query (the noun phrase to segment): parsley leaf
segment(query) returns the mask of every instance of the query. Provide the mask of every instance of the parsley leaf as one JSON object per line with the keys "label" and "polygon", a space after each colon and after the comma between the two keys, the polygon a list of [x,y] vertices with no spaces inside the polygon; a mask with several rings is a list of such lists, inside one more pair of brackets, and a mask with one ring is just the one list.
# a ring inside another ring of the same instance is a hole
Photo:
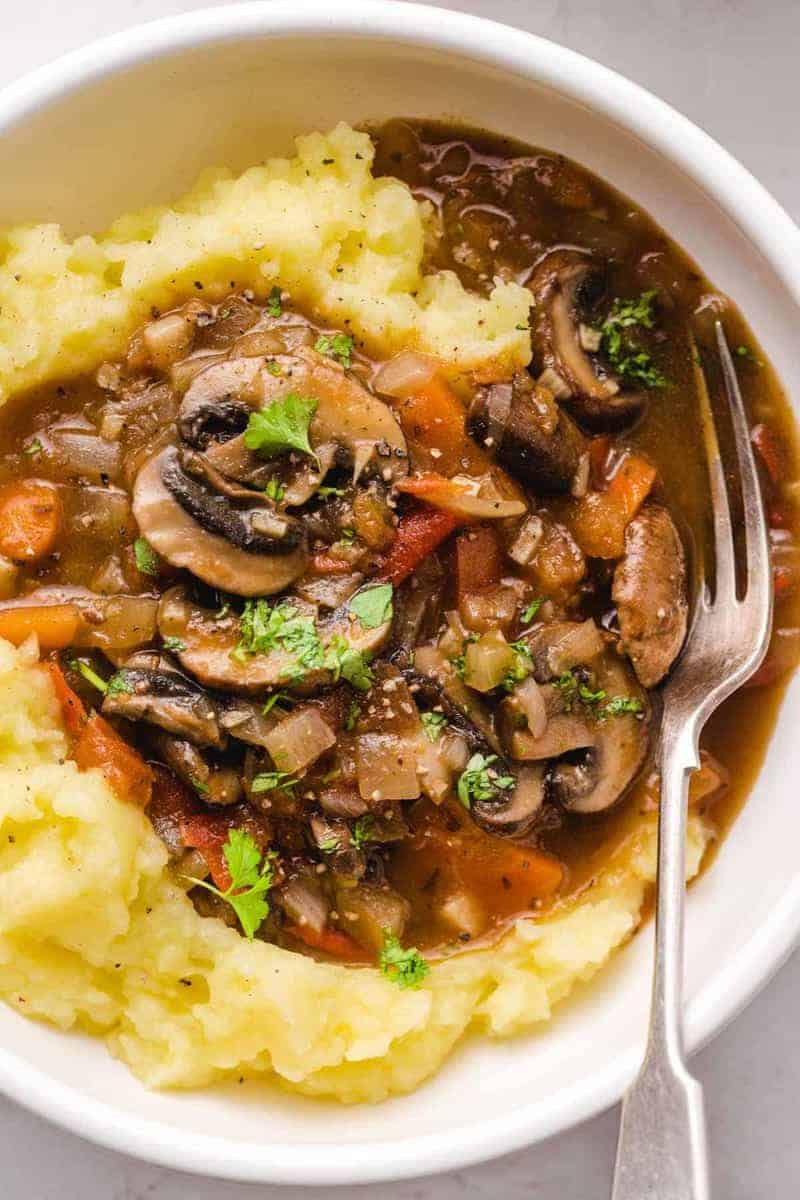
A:
{"label": "parsley leaf", "polygon": [[425,736],[432,743],[436,743],[442,735],[447,724],[447,718],[443,713],[433,712],[426,712],[421,714],[421,719]]}
{"label": "parsley leaf", "polygon": [[348,732],[353,731],[361,713],[361,705],[354,699],[350,705],[347,712],[344,723],[344,729]]}
{"label": "parsley leaf", "polygon": [[534,619],[544,603],[544,597],[538,597],[529,603],[523,612],[521,617],[522,623],[526,625],[531,623]]}
{"label": "parsley leaf", "polygon": [[331,335],[320,335],[315,343],[314,349],[319,353],[331,357],[340,362],[343,367],[350,368],[352,361],[352,354],[354,346],[354,340],[352,336],[342,333]]}
{"label": "parsley leaf", "polygon": [[229,903],[236,913],[245,936],[251,941],[270,910],[266,895],[274,883],[273,863],[277,855],[270,851],[262,857],[262,852],[252,837],[245,831],[231,827],[223,851],[231,880],[229,888],[223,891],[206,881],[191,877],[186,877],[193,883],[206,889]]}
{"label": "parsley leaf", "polygon": [[644,703],[636,697],[615,696],[606,704],[605,704],[599,714],[601,718],[621,716],[627,714],[632,714],[636,715],[642,713],[644,709]]}
{"label": "parsley leaf", "polygon": [[104,679],[98,674],[93,669],[88,663],[81,659],[71,659],[69,664],[71,668],[81,675],[84,679],[99,691],[104,694],[108,691],[108,685]]}
{"label": "parsley leaf", "polygon": [[532,657],[530,649],[524,641],[518,641],[510,644],[515,656],[513,665],[508,670],[500,685],[506,692],[512,692],[516,686],[530,675],[533,669]]}
{"label": "parsley leaf", "polygon": [[294,702],[292,698],[288,693],[281,691],[277,691],[270,696],[265,703],[262,709],[262,715],[267,715],[274,707],[285,708],[291,708]]}
{"label": "parsley leaf", "polygon": [[327,647],[323,666],[332,671],[335,683],[341,678],[360,691],[367,691],[372,686],[373,676],[364,654],[353,647],[340,635],[335,635]]}
{"label": "parsley leaf", "polygon": [[349,609],[358,619],[365,629],[375,629],[392,619],[393,613],[393,587],[391,583],[387,583],[367,588],[358,593],[350,600]]}
{"label": "parsley leaf", "polygon": [[108,681],[106,687],[106,691],[109,696],[124,694],[129,694],[133,692],[133,686],[128,676],[128,674],[124,669],[116,672]]}
{"label": "parsley leaf", "polygon": [[178,653],[185,651],[187,647],[186,643],[181,639],[175,636],[169,635],[163,638],[163,645],[166,650]]}
{"label": "parsley leaf", "polygon": [[338,837],[334,835],[332,835],[318,842],[318,849],[324,853],[332,853],[341,849],[341,844]]}
{"label": "parsley leaf", "polygon": [[276,503],[280,502],[284,497],[286,489],[277,478],[273,477],[268,482],[265,489],[265,493],[267,497]]}
{"label": "parsley leaf", "polygon": [[657,294],[656,288],[645,292],[636,300],[615,300],[607,317],[601,326],[602,348],[616,372],[627,379],[639,382],[648,388],[665,387],[667,380],[653,363],[651,355],[639,347],[626,331],[635,326],[650,329],[655,327],[654,301]]}
{"label": "parsley leaf", "polygon": [[288,791],[296,786],[299,780],[291,777],[291,772],[277,770],[273,771],[262,772],[254,776],[251,783],[251,793],[260,794],[278,789]]}
{"label": "parsley leaf", "polygon": [[282,316],[282,289],[276,285],[272,287],[267,298],[266,309],[268,315],[275,318]]}
{"label": "parsley leaf", "polygon": [[311,421],[318,407],[316,398],[302,397],[297,392],[290,392],[283,397],[277,399],[264,409],[251,413],[244,435],[245,446],[267,458],[271,458],[293,449],[317,459],[309,441],[309,429]]}
{"label": "parsley leaf", "polygon": [[345,490],[346,489],[332,486],[324,485],[317,488],[317,495],[323,499],[333,496],[341,497],[345,494]]}
{"label": "parsley leaf", "polygon": [[579,678],[574,669],[565,671],[553,684],[562,692],[564,711],[568,713],[572,712],[576,702],[580,702],[597,715],[597,706],[607,697],[604,689],[593,691]]}
{"label": "parsley leaf", "polygon": [[498,790],[503,791],[513,789],[516,781],[513,776],[500,776],[490,770],[491,764],[498,760],[496,755],[485,756],[477,752],[469,760],[466,768],[459,778],[457,786],[458,798],[465,808],[470,809],[473,801],[486,801],[495,798]]}
{"label": "parsley leaf", "polygon": [[134,557],[136,566],[140,573],[153,576],[158,574],[160,566],[159,556],[144,537],[138,537],[133,544]]}
{"label": "parsley leaf", "polygon": [[374,825],[374,817],[370,814],[366,814],[357,820],[352,829],[350,837],[351,845],[356,849],[362,849],[367,842],[371,839]]}
{"label": "parsley leaf", "polygon": [[416,948],[403,948],[399,939],[388,930],[384,929],[384,943],[380,956],[380,969],[386,977],[395,981],[401,989],[418,988],[429,972],[428,964]]}
{"label": "parsley leaf", "polygon": [[340,530],[340,542],[346,545],[352,545],[356,538],[356,532],[354,528],[350,527],[345,527]]}
{"label": "parsley leaf", "polygon": [[33,437],[30,441],[25,444],[23,448],[23,453],[27,456],[33,457],[39,455],[44,449],[42,442],[38,437]]}

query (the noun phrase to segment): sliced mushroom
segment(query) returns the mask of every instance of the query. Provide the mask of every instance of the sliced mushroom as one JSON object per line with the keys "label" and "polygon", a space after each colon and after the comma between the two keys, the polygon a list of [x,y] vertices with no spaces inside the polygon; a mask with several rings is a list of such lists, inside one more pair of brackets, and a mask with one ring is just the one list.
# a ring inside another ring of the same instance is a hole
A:
{"label": "sliced mushroom", "polygon": [[605,649],[605,643],[602,635],[592,618],[582,622],[559,621],[539,625],[523,637],[533,660],[533,673],[537,682],[546,683],[579,665],[592,664]]}
{"label": "sliced mushroom", "polygon": [[534,271],[528,285],[534,297],[535,313],[532,335],[537,365],[547,372],[544,381],[559,381],[557,395],[577,420],[592,430],[609,430],[632,424],[642,411],[645,402],[642,392],[624,389],[584,348],[585,338],[581,339],[582,316],[605,291],[605,280],[596,263],[587,254],[572,250],[557,250],[547,254]]}
{"label": "sliced mushroom", "polygon": [[233,767],[212,765],[192,742],[155,729],[149,739],[159,757],[205,802],[212,805],[226,806],[235,804],[242,798],[243,792],[240,771]]}
{"label": "sliced mushroom", "polygon": [[169,447],[148,461],[138,473],[134,487],[133,510],[141,532],[157,552],[174,566],[183,567],[212,586],[239,595],[268,595],[282,590],[303,572],[308,557],[301,523],[263,508],[238,509],[227,498],[216,495],[182,472],[175,447]]}
{"label": "sliced mushroom", "polygon": [[356,847],[352,845],[350,829],[346,821],[319,814],[311,817],[309,824],[316,847],[322,851],[326,862],[336,874],[354,879],[362,879],[366,872],[366,862],[364,854]]}
{"label": "sliced mushroom", "polygon": [[679,654],[686,635],[688,606],[685,554],[679,534],[667,509],[659,505],[646,505],[628,525],[625,532],[625,554],[615,569],[612,591],[612,598],[617,607],[622,647],[630,658],[637,676],[644,687],[652,688],[662,680]]}
{"label": "sliced mushroom", "polygon": [[[549,771],[548,784],[550,795],[570,811],[582,814],[595,814],[613,807],[626,793],[637,777],[645,761],[648,747],[648,711],[646,706],[640,715],[630,713],[593,721],[594,744],[576,755],[576,761],[558,760]],[[615,661],[608,653],[596,675],[597,685],[605,691],[607,697],[632,696],[646,705],[646,698],[622,661]]]}
{"label": "sliced mushroom", "polygon": [[[483,744],[490,746],[493,753],[499,752],[500,748],[489,709],[479,698],[459,677],[452,664],[436,646],[426,645],[415,649],[413,672],[404,672],[411,685],[415,683],[423,698],[433,707],[439,703],[451,722],[463,732],[472,731],[473,737]],[[437,691],[426,691],[433,685]],[[456,713],[460,719],[460,725],[455,718]],[[437,700],[429,699],[435,695]]]}
{"label": "sliced mushroom", "polygon": [[[203,451],[212,440],[226,441],[244,431],[257,399],[250,390],[263,365],[263,361],[255,358],[243,357],[215,362],[195,375],[184,396],[178,414],[178,428],[182,439],[190,446]],[[250,402],[243,397],[250,396]]]}
{"label": "sliced mushroom", "polygon": [[[182,666],[205,686],[246,692],[278,687],[287,687],[307,693],[333,682],[332,671],[322,668],[310,669],[297,679],[297,656],[288,649],[278,646],[250,657],[232,656],[240,640],[239,618],[231,612],[223,617],[191,601],[186,589],[179,586],[165,592],[159,605],[158,624],[162,637],[176,638],[185,647],[176,652]],[[323,651],[334,638],[343,638],[351,648],[369,657],[379,652],[387,642],[391,627],[390,619],[374,629],[365,629],[360,622],[351,620],[348,604],[343,605],[321,621],[316,622],[316,608],[296,597],[286,599],[302,619],[314,622]]]}
{"label": "sliced mushroom", "polygon": [[527,372],[516,372],[511,382],[494,383],[478,389],[469,411],[468,428],[471,436],[491,450],[498,460],[523,482],[538,492],[564,492],[571,488],[588,445],[587,440],[567,414],[562,411],[546,388],[536,385]]}
{"label": "sliced mushroom", "polygon": [[474,803],[471,810],[473,818],[488,832],[500,835],[519,837],[529,832],[535,822],[545,800],[545,770],[543,766],[538,765],[531,767],[525,767],[514,772],[516,780],[515,786],[496,801],[479,801]]}
{"label": "sliced mushroom", "polygon": [[116,677],[123,686],[106,691],[101,710],[105,716],[121,717],[131,721],[145,721],[198,745],[222,748],[228,741],[220,725],[215,705],[200,687],[162,661],[155,667],[137,665],[135,660],[130,660]]}

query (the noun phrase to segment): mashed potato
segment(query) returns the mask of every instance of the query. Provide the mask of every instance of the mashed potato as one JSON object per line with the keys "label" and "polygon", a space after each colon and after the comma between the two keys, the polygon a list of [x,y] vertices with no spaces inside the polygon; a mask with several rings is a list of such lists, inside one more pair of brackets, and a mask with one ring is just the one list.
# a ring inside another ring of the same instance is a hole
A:
{"label": "mashed potato", "polygon": [[[0,641],[0,996],[25,1014],[104,1035],[111,1049],[150,1086],[195,1086],[226,1078],[275,1073],[288,1087],[349,1102],[372,1101],[412,1088],[434,1072],[469,1025],[501,1037],[543,1022],[578,981],[588,980],[634,931],[655,870],[655,825],[652,816],[643,818],[637,835],[612,859],[590,892],[568,909],[539,922],[520,921],[498,947],[464,954],[435,965],[420,991],[402,990],[374,970],[322,964],[263,942],[249,942],[217,920],[202,919],[165,870],[166,853],[142,811],[118,801],[97,772],[82,773],[64,757],[67,747],[49,680],[36,663],[35,646],[15,649]],[[707,835],[696,819],[691,826],[689,870],[696,873]]]}
{"label": "mashed potato", "polygon": [[487,299],[466,292],[454,273],[421,274],[427,206],[418,205],[404,182],[372,177],[373,146],[368,136],[340,123],[331,133],[298,137],[296,158],[271,160],[236,177],[223,170],[206,171],[192,191],[169,208],[152,208],[119,219],[105,235],[68,241],[57,224],[20,227],[0,235],[0,400],[19,388],[95,367],[101,360],[121,354],[132,331],[149,317],[153,306],[163,310],[194,294],[212,298],[236,285],[263,297],[278,282],[296,305],[325,322],[349,328],[371,350],[384,355],[412,345],[442,357],[454,372],[525,365],[531,356],[527,325],[530,294],[516,283],[498,281]]}
{"label": "mashed potato", "polygon": [[[578,981],[589,979],[634,931],[655,872],[655,823],[649,815],[578,902],[538,922],[523,921],[495,948],[465,953],[434,966],[421,989],[404,991],[374,970],[322,964],[262,942],[249,942],[217,920],[202,919],[165,869],[167,854],[142,811],[118,801],[97,772],[81,773],[69,759],[55,697],[32,644],[17,650],[0,641],[0,996],[26,1015],[100,1034],[148,1085],[193,1087],[231,1076],[275,1075],[291,1088],[348,1102],[375,1101],[415,1086],[435,1070],[470,1025],[502,1037],[544,1021]],[[488,299],[468,294],[453,274],[421,275],[426,214],[402,182],[371,177],[372,145],[366,136],[340,124],[331,134],[299,138],[295,159],[271,161],[236,178],[223,171],[210,172],[173,208],[156,208],[120,219],[105,236],[68,242],[56,225],[14,229],[0,239],[0,400],[22,387],[91,368],[123,351],[131,331],[151,313],[181,301],[201,283],[204,296],[247,286],[263,297],[277,281],[294,303],[333,325],[347,326],[380,355],[412,344],[442,356],[456,373],[477,367],[508,370],[529,360],[528,293],[515,284],[498,282]],[[696,819],[691,826],[689,871],[699,867],[707,833]]]}

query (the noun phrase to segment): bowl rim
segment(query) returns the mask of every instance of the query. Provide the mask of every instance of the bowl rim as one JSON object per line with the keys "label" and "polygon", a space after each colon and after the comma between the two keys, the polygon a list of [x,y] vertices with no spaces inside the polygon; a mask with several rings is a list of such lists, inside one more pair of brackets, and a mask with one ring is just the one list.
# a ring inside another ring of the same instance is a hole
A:
{"label": "bowl rim", "polygon": [[[586,106],[640,138],[700,186],[733,221],[762,255],[800,310],[800,228],[747,169],[690,120],[640,86],[577,52],[517,28],[460,12],[393,0],[350,0],[346,10],[333,11],[327,0],[273,0],[196,10],[139,25],[93,41],[38,68],[0,90],[0,134],[83,86],[141,63],[210,44],[250,37],[345,37],[395,41],[457,55],[528,78]],[[318,1185],[389,1181],[462,1168],[535,1143],[598,1114],[617,1102],[638,1068],[638,1053],[632,1051],[577,1085],[551,1096],[546,1107],[539,1101],[494,1118],[483,1115],[480,1140],[471,1123],[408,1138],[340,1145],[232,1142],[223,1137],[190,1133],[168,1123],[128,1115],[57,1080],[0,1046],[0,1092],[43,1117],[97,1143],[167,1167],[240,1181]],[[695,1051],[734,1018],[783,963],[800,939],[800,873],[756,933],[747,942],[734,962],[700,989],[687,1008],[687,1045]]]}

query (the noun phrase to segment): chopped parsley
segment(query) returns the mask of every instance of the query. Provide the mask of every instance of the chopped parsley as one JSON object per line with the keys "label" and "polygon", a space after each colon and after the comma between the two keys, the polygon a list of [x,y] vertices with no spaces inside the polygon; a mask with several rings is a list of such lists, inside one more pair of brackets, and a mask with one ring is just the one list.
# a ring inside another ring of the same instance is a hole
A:
{"label": "chopped parsley", "polygon": [[346,545],[352,545],[356,539],[356,531],[351,527],[345,527],[340,530],[340,541]]}
{"label": "chopped parsley", "polygon": [[170,635],[163,638],[163,645],[166,650],[178,653],[185,651],[187,647],[186,643],[181,639],[175,636]]}
{"label": "chopped parsley", "polygon": [[276,503],[280,502],[284,497],[286,489],[275,476],[268,481],[265,490],[266,497]]}
{"label": "chopped parsley", "polygon": [[267,298],[266,309],[268,315],[274,318],[280,317],[283,311],[282,306],[282,289],[276,285],[272,287]]}
{"label": "chopped parsley", "polygon": [[281,691],[277,691],[270,696],[265,703],[262,709],[262,715],[267,715],[274,707],[287,708],[291,708],[294,702],[292,698],[288,693]]}
{"label": "chopped parsley", "polygon": [[365,814],[356,821],[351,831],[350,838],[352,846],[356,849],[362,849],[367,842],[371,839],[374,825],[374,817],[370,814]]}
{"label": "chopped parsley", "polygon": [[531,601],[522,613],[521,621],[525,625],[531,624],[544,603],[544,597],[539,597]]}
{"label": "chopped parsley", "polygon": [[498,791],[506,791],[515,788],[515,780],[513,776],[499,775],[491,769],[491,764],[497,761],[497,756],[475,753],[469,760],[466,768],[459,778],[457,786],[458,799],[466,809],[470,809],[474,801],[487,801],[495,798]]}
{"label": "chopped parsley", "polygon": [[421,719],[425,736],[432,743],[436,743],[442,735],[447,724],[447,717],[442,713],[430,711],[421,714]]}
{"label": "chopped parsley", "polygon": [[31,457],[39,455],[44,449],[42,442],[38,437],[34,437],[24,445],[23,450],[24,454]]}
{"label": "chopped parsley", "polygon": [[247,428],[244,434],[245,446],[268,459],[292,450],[297,450],[317,459],[309,441],[309,429],[311,421],[318,407],[316,398],[304,397],[295,392],[289,392],[286,396],[276,399],[266,408],[250,414]]}
{"label": "chopped parsley", "polygon": [[127,673],[124,669],[116,672],[107,682],[106,691],[109,696],[124,694],[129,694],[133,692],[133,686]]}
{"label": "chopped parsley", "polygon": [[147,575],[154,576],[158,574],[160,567],[160,560],[157,553],[144,537],[137,537],[133,544],[134,557],[136,566],[140,573]]}
{"label": "chopped parsley", "polygon": [[318,849],[324,853],[333,853],[338,851],[342,848],[338,836],[332,835],[318,842]]}
{"label": "chopped parsley", "polygon": [[[762,367],[763,364],[750,347],[744,344],[740,344],[735,349],[736,356],[743,359],[748,360],[758,367]],[[28,452],[26,447],[26,453]]]}
{"label": "chopped parsley", "polygon": [[665,387],[668,381],[653,363],[652,356],[638,345],[627,331],[635,327],[651,329],[655,326],[654,302],[657,295],[656,288],[644,292],[637,300],[615,300],[608,315],[600,328],[603,350],[614,370],[625,379],[638,382],[648,388]]}
{"label": "chopped parsley", "polygon": [[358,593],[350,600],[349,609],[354,614],[365,629],[375,629],[391,620],[393,615],[393,587],[391,583],[387,583],[367,588]]}
{"label": "chopped parsley", "polygon": [[195,777],[191,778],[191,784],[194,789],[199,795],[204,796],[208,795],[209,789],[207,784],[201,780]]}
{"label": "chopped parsley", "polygon": [[479,641],[479,635],[475,633],[470,633],[466,635],[464,648],[461,653],[457,655],[450,660],[459,678],[464,679],[466,667],[466,645]]}
{"label": "chopped parsley", "polygon": [[361,706],[357,700],[353,700],[348,709],[344,722],[344,728],[347,732],[351,732],[355,727],[358,720],[361,714]]}
{"label": "chopped parsley", "polygon": [[331,335],[320,335],[317,339],[314,347],[317,352],[332,358],[341,363],[344,368],[350,368],[352,361],[352,356],[354,345],[354,340],[352,336],[342,333]]}
{"label": "chopped parsley", "polygon": [[281,377],[283,373],[279,364],[274,359],[270,359],[265,362],[266,369],[269,374],[275,377]]}
{"label": "chopped parsley", "polygon": [[634,697],[617,696],[611,699],[608,703],[604,705],[600,713],[601,718],[610,717],[617,717],[628,714],[638,715],[644,711],[644,705],[642,701]]}
{"label": "chopped parsley", "polygon": [[289,792],[299,782],[297,778],[292,778],[290,772],[277,770],[273,771],[262,772],[254,776],[251,783],[251,793],[260,794],[278,789]]}
{"label": "chopped parsley", "polygon": [[310,618],[301,616],[291,602],[284,602],[272,608],[265,599],[247,600],[240,621],[240,640],[231,654],[235,661],[243,663],[252,655],[269,652],[278,647],[295,656],[295,663],[289,668],[288,679],[299,682],[310,670],[323,669],[331,671],[335,682],[342,678],[358,689],[365,691],[371,686],[373,677],[364,654],[352,647],[342,635],[334,635],[326,646],[321,642],[314,621]]}
{"label": "chopped parsley", "polygon": [[69,664],[72,669],[82,676],[85,680],[102,693],[106,694],[108,690],[108,683],[97,673],[93,669],[88,663],[81,659],[71,659]]}
{"label": "chopped parsley", "polygon": [[345,488],[324,485],[317,488],[317,493],[320,498],[325,499],[333,496],[340,497],[345,494]]}
{"label": "chopped parsley", "polygon": [[404,948],[398,938],[387,929],[384,929],[384,942],[379,961],[381,971],[386,977],[395,981],[401,989],[418,988],[429,972],[428,964],[416,948]]}
{"label": "chopped parsley", "polygon": [[593,691],[579,678],[574,669],[562,673],[560,677],[554,681],[555,686],[562,692],[564,711],[568,713],[572,712],[576,703],[581,702],[587,707],[594,711],[596,707],[606,696],[606,692],[602,690]]}
{"label": "chopped parsley", "polygon": [[264,856],[254,839],[245,831],[231,828],[223,852],[232,884],[224,891],[204,880],[188,877],[195,885],[202,887],[229,903],[234,910],[246,937],[251,940],[269,912],[269,905],[266,896],[274,883],[273,864],[277,855],[273,852],[267,852]]}
{"label": "chopped parsley", "polygon": [[511,648],[514,652],[514,662],[499,685],[510,694],[516,686],[531,674],[533,667],[531,651],[526,643],[521,640],[510,644]]}

